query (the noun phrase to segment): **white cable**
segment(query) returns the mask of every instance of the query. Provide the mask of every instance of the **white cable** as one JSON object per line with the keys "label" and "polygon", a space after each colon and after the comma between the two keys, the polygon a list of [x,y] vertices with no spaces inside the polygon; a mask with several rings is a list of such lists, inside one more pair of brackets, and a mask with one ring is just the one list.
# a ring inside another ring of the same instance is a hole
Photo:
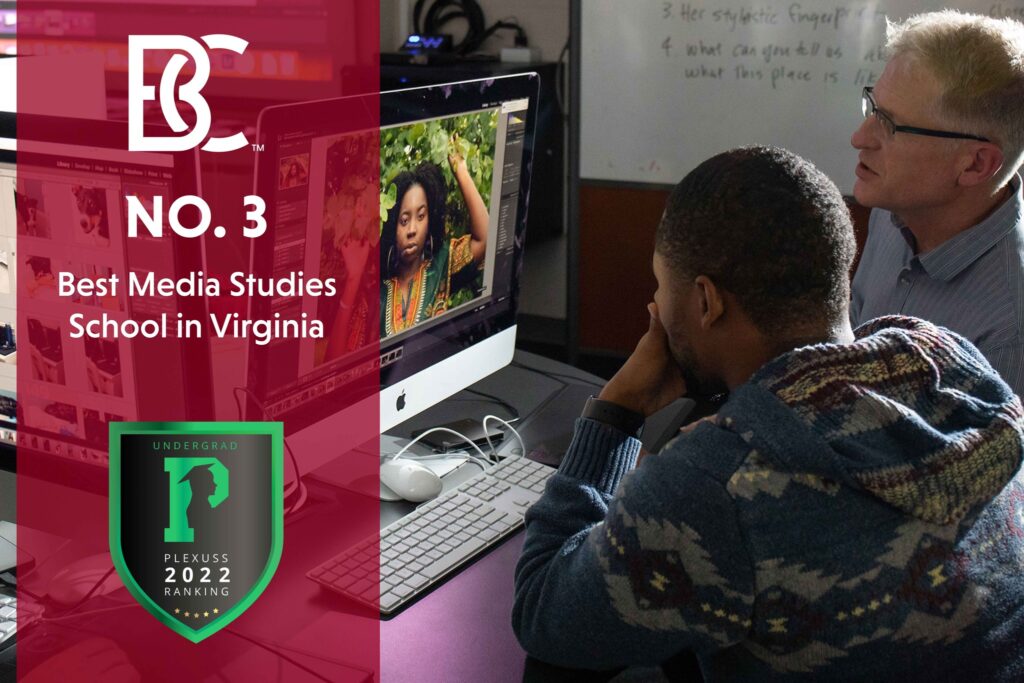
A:
{"label": "white cable", "polygon": [[[433,433],[442,432],[448,433],[456,436],[472,446],[480,455],[479,459],[471,455],[465,456],[473,461],[481,460],[480,464],[487,470],[489,464],[486,454],[473,442],[464,435],[451,429],[444,427],[434,427],[423,432],[413,439],[399,450],[396,454],[391,457],[391,460],[399,459],[407,450],[426,436]],[[413,455],[406,458],[412,460],[416,460],[417,456]]]}
{"label": "white cable", "polygon": [[438,460],[443,460],[455,458],[461,458],[460,465],[468,461],[486,471],[490,463],[481,462],[480,458],[463,453],[434,453],[421,455],[415,454],[404,455],[402,459],[418,462]]}
{"label": "white cable", "polygon": [[489,436],[487,429],[487,424],[488,420],[494,420],[501,423],[514,434],[520,445],[520,457],[526,457],[526,452],[525,445],[521,436],[515,428],[507,421],[494,415],[488,414],[482,419],[482,424],[486,440],[491,449],[492,455],[497,455],[496,450]]}

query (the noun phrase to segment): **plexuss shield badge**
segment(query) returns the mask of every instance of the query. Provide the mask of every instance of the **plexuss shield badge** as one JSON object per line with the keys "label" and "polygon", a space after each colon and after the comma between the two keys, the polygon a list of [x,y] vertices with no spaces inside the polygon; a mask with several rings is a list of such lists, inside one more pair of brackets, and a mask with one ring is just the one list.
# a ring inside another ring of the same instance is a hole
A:
{"label": "plexuss shield badge", "polygon": [[112,558],[120,577],[138,602],[168,627],[197,643],[226,626],[246,610],[266,588],[278,566],[283,545],[282,423],[126,423],[110,423],[110,541]]}

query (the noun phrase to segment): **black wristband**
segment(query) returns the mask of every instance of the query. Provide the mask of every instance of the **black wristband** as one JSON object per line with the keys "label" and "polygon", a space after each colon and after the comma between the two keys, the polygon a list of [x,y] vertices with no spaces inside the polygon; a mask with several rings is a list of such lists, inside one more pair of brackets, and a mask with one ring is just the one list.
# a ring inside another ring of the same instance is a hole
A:
{"label": "black wristband", "polygon": [[645,418],[642,414],[628,409],[613,402],[602,400],[592,396],[587,400],[582,413],[582,417],[594,420],[615,428],[637,438],[640,437],[644,424]]}

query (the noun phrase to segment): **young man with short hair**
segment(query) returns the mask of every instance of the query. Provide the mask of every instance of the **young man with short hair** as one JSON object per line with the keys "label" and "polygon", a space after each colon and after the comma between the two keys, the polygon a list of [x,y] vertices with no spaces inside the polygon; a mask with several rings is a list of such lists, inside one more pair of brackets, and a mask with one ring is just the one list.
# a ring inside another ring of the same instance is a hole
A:
{"label": "young man with short hair", "polygon": [[[746,147],[704,161],[673,190],[657,233],[653,267],[658,282],[648,330],[621,370],[585,408],[563,461],[541,500],[527,513],[527,535],[517,574],[513,627],[528,653],[556,665],[601,670],[663,661],[684,650],[695,651],[707,680],[771,681],[802,675],[819,680],[1020,680],[1024,675],[1024,475],[1020,474],[1024,425],[1021,402],[968,341],[921,320],[885,317],[852,332],[848,318],[849,277],[855,245],[849,215],[837,188],[811,164],[783,150]],[[727,390],[731,395],[715,418],[702,422],[633,469],[641,446],[636,436],[644,418],[680,395]]]}

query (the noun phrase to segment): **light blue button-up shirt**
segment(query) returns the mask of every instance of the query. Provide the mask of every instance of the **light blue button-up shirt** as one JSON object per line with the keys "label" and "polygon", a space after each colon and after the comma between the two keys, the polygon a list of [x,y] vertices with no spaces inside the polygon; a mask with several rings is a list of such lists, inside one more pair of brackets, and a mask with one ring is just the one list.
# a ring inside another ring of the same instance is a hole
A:
{"label": "light blue button-up shirt", "polygon": [[912,232],[897,223],[889,211],[874,209],[871,214],[867,241],[852,286],[851,321],[854,327],[881,315],[900,314],[921,318],[955,331],[973,342],[1018,395],[1024,394],[1024,203],[1021,180],[1018,175],[1010,197],[982,222],[960,233],[925,254],[914,255]]}

